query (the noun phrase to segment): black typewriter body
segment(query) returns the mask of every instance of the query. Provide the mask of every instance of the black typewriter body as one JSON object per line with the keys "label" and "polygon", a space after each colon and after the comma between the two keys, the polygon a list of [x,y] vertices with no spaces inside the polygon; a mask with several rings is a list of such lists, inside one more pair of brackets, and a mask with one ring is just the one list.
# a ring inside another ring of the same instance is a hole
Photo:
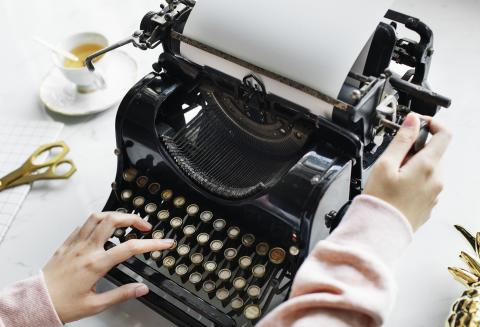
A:
{"label": "black typewriter body", "polygon": [[[326,237],[339,223],[351,199],[360,193],[369,169],[386,147],[394,134],[381,124],[376,109],[389,95],[399,103],[393,123],[401,123],[402,117],[411,110],[433,116],[446,100],[425,87],[428,70],[432,37],[428,27],[416,19],[390,11],[390,19],[408,25],[422,36],[419,43],[397,38],[394,31],[395,24],[380,24],[371,42],[369,54],[362,72],[349,74],[339,98],[350,106],[349,110],[334,109],[331,120],[311,114],[308,110],[266,91],[260,80],[253,74],[238,80],[212,68],[199,66],[180,57],[179,40],[167,36],[169,31],[181,32],[191,6],[190,2],[182,1],[183,10],[172,8],[178,15],[166,22],[159,19],[166,13],[147,13],[141,25],[144,37],[160,36],[164,50],[152,72],[137,83],[127,94],[120,105],[116,119],[117,173],[104,211],[120,211],[138,214],[154,226],[148,235],[129,228],[117,230],[105,248],[133,238],[174,238],[177,243],[175,249],[133,257],[110,271],[105,278],[118,285],[140,280],[149,286],[151,292],[139,300],[180,326],[251,326],[288,297],[295,273],[315,244]],[[409,78],[399,78],[385,72],[392,60],[412,66]],[[360,96],[352,97],[352,90],[361,90]]]}

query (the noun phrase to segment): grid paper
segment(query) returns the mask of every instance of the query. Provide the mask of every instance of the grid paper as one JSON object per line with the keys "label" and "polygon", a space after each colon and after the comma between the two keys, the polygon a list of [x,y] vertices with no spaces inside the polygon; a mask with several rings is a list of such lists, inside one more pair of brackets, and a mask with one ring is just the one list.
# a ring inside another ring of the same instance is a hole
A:
{"label": "grid paper", "polygon": [[[55,141],[63,127],[61,123],[37,121],[2,121],[0,129],[0,177],[4,176],[21,166],[32,153],[41,145]],[[2,242],[6,234],[31,187],[30,185],[21,185],[0,192],[0,243]]]}

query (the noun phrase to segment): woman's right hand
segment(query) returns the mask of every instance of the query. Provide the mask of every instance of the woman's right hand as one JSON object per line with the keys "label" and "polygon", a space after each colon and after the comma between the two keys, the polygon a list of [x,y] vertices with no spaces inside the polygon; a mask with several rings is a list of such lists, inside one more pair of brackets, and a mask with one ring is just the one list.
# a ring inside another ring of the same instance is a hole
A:
{"label": "woman's right hand", "polygon": [[409,221],[414,231],[427,221],[440,193],[443,188],[440,171],[440,162],[451,140],[451,134],[445,127],[429,117],[421,117],[429,122],[430,131],[433,135],[430,140],[422,150],[410,157],[409,152],[418,135],[420,126],[420,117],[415,114],[409,114],[389,146],[374,166],[364,190],[364,194],[372,195],[383,200],[392,205],[403,213]]}

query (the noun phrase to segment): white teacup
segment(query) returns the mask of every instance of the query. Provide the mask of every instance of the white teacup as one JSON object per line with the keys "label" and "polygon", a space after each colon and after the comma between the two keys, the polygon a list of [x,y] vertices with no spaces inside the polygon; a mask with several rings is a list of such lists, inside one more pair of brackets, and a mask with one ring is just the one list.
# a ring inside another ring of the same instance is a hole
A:
{"label": "white teacup", "polygon": [[[94,72],[89,71],[86,67],[77,68],[67,67],[65,65],[65,58],[62,56],[57,54],[53,54],[53,59],[55,64],[62,72],[67,79],[74,83],[77,87],[78,92],[83,93],[91,92],[105,87],[105,82],[101,73],[101,69]],[[104,47],[108,47],[108,41],[106,37],[100,33],[90,32],[85,32],[83,33],[74,34],[58,44],[59,48],[69,51],[81,45],[94,43]],[[99,59],[100,62],[103,59]]]}

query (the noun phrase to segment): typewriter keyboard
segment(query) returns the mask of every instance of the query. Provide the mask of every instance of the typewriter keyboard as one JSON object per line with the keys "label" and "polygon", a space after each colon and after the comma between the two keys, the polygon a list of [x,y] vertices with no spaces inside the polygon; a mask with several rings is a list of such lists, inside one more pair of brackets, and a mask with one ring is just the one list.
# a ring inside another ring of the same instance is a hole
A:
{"label": "typewriter keyboard", "polygon": [[278,244],[273,244],[264,237],[255,234],[255,230],[248,230],[234,223],[233,217],[225,217],[211,208],[206,207],[181,193],[166,187],[156,181],[150,181],[149,177],[140,175],[137,169],[131,168],[124,171],[121,186],[116,189],[118,204],[117,211],[138,214],[153,225],[152,230],[146,234],[131,228],[115,230],[113,237],[121,243],[135,238],[174,239],[176,244],[170,250],[156,251],[136,257],[149,266],[211,305],[245,325],[253,324],[275,305],[284,300],[288,293],[292,279],[292,270],[300,249],[293,245],[283,247]]}

